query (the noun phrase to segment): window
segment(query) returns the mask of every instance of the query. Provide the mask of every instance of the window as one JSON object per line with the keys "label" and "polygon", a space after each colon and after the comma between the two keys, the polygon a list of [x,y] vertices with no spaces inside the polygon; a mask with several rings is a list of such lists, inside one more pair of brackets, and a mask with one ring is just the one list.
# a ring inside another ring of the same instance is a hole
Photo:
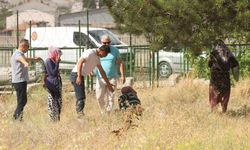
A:
{"label": "window", "polygon": [[88,40],[87,35],[83,34],[84,33],[74,32],[73,36],[73,40],[75,44],[79,46],[79,45],[84,46],[88,45],[87,44],[87,38]]}
{"label": "window", "polygon": [[101,38],[103,35],[107,35],[109,36],[111,41],[111,45],[120,45],[122,44],[118,38],[111,32],[107,30],[93,30],[89,31],[89,33],[97,42],[101,44]]}

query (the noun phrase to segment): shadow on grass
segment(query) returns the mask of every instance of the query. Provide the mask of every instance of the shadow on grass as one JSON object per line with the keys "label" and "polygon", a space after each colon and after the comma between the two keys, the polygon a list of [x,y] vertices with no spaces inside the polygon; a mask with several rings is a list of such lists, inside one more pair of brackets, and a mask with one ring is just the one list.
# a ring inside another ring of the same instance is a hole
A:
{"label": "shadow on grass", "polygon": [[244,105],[234,110],[229,110],[227,111],[227,115],[234,117],[246,117],[250,112],[250,106]]}

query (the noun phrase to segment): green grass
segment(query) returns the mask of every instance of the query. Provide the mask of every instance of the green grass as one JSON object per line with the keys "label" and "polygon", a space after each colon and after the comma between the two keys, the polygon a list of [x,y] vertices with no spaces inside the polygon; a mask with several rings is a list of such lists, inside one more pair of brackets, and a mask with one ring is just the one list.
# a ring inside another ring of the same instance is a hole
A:
{"label": "green grass", "polygon": [[[101,115],[93,93],[88,93],[85,110],[86,115],[84,119],[78,120],[75,113],[75,98],[72,92],[72,85],[64,83],[63,105],[61,117],[61,121],[57,123],[53,123],[49,121],[47,111],[47,92],[41,87],[34,88],[29,92],[27,104],[24,111],[24,122],[17,122],[12,120],[12,115],[16,105],[16,95],[0,96],[0,149],[84,149],[108,149],[131,149],[135,150],[139,149],[148,150],[172,149],[183,150],[198,150],[202,149],[213,150],[229,150],[250,149],[250,128],[249,124],[250,118],[250,106],[249,102],[250,94],[250,80],[246,79],[238,83],[233,87],[227,114],[221,114],[221,109],[219,106],[217,111],[211,114],[208,103],[208,85],[197,82],[194,83],[192,79],[187,78],[181,79],[179,83],[173,87],[163,87],[151,89],[138,89],[135,82],[135,87],[142,102],[142,107],[145,109],[140,120],[134,119],[132,123],[136,126],[130,128],[126,131],[122,132],[120,136],[115,135],[112,131],[123,127],[126,115],[121,112],[114,111],[109,115]],[[117,108],[117,101],[114,106]],[[116,99],[119,93],[117,91]]]}

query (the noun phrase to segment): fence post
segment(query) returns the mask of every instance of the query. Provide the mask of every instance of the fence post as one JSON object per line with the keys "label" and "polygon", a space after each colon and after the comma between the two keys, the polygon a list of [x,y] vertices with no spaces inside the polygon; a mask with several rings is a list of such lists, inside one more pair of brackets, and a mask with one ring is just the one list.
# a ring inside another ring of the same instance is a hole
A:
{"label": "fence post", "polygon": [[[78,20],[78,27],[79,31],[78,29],[79,33],[79,44],[78,49],[79,47],[78,51],[76,48],[76,61],[79,61],[78,60],[81,55],[81,44],[82,46],[81,39],[81,22],[82,21]],[[84,79],[83,81],[83,85],[82,85],[84,88],[85,83]],[[78,55],[77,56],[77,54],[78,54]],[[77,63],[78,62],[76,62],[76,63]]]}
{"label": "fence post", "polygon": [[31,25],[31,19],[29,22],[29,29],[30,27],[29,34],[29,45],[30,51],[29,49],[30,54],[30,58],[32,54],[33,51],[33,58],[35,55],[35,50],[33,49],[31,49],[31,42],[32,38]]}
{"label": "fence post", "polygon": [[89,49],[89,42],[90,44],[89,37],[89,12],[87,8],[86,12],[87,10],[87,49]]}
{"label": "fence post", "polygon": [[130,67],[129,70],[130,68],[129,75],[132,76],[132,66],[133,68],[132,59],[133,59],[132,56],[133,58],[132,53],[132,46],[129,47],[130,53],[130,58],[129,62],[130,60],[129,65]]}
{"label": "fence post", "polygon": [[78,20],[79,36],[80,36],[79,39],[79,46],[78,55],[75,56],[77,57],[76,59],[78,62],[79,57],[80,59],[81,53],[81,37],[82,39],[81,34],[81,29],[80,20]]}
{"label": "fence post", "polygon": [[31,49],[31,19],[29,22],[29,29],[30,27],[29,34],[29,46]]}
{"label": "fence post", "polygon": [[132,44],[132,36],[130,32],[129,37],[129,45],[131,48]]}
{"label": "fence post", "polygon": [[157,62],[156,60],[157,64],[156,62],[157,69],[156,67],[157,71],[157,87],[159,87],[159,51],[157,51]]}
{"label": "fence post", "polygon": [[17,9],[17,27],[16,36],[17,40],[16,38],[17,42],[17,47],[16,48],[20,47],[19,46],[19,14]]}
{"label": "fence post", "polygon": [[133,58],[132,53],[132,36],[130,32],[129,37],[129,48],[130,54],[129,59],[130,57],[129,62],[129,76],[132,76],[132,66],[133,68],[132,60],[132,56]]}
{"label": "fence post", "polygon": [[185,53],[185,49],[183,47],[182,51],[183,52],[179,54],[183,56],[180,57],[181,60],[180,61],[182,64],[182,73],[185,73],[185,56],[186,58]]}
{"label": "fence post", "polygon": [[[88,9],[86,10],[87,18],[86,16],[87,21],[86,19],[87,31],[87,46],[86,44],[88,50],[89,48],[89,42],[90,44],[89,35],[89,10]],[[91,75],[90,80],[89,82],[89,75],[87,78],[87,87],[89,90],[89,85],[90,83],[90,88],[93,92],[93,78]]]}
{"label": "fence post", "polygon": [[152,61],[152,85],[154,88],[155,84],[155,54],[154,50],[152,50],[153,54]]}
{"label": "fence post", "polygon": [[189,65],[190,61],[190,55],[187,51],[185,47],[185,53],[187,53],[186,62],[186,74],[189,70],[189,69],[190,63]]}
{"label": "fence post", "polygon": [[[152,77],[151,74],[151,57],[149,60],[149,82],[150,88],[152,84],[150,83],[152,82],[151,77]],[[149,49],[150,54],[151,52],[151,50]],[[153,55],[152,56],[153,58]]]}

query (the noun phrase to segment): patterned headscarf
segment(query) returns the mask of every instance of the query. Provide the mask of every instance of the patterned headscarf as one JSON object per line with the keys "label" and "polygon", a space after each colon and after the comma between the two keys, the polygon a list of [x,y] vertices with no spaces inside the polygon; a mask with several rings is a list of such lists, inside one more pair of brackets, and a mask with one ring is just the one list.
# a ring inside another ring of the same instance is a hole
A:
{"label": "patterned headscarf", "polygon": [[55,61],[55,60],[57,56],[61,56],[62,55],[62,51],[57,47],[55,47],[51,46],[50,48],[49,46],[48,53],[48,58],[49,58]]}
{"label": "patterned headscarf", "polygon": [[137,92],[130,86],[126,86],[122,88],[121,91],[122,94],[129,93],[131,92],[132,93],[136,95],[137,95]]}
{"label": "patterned headscarf", "polygon": [[219,39],[219,40],[216,41],[214,51],[217,51],[219,56],[222,60],[222,61],[227,62],[232,55],[232,54],[226,45],[223,41]]}

